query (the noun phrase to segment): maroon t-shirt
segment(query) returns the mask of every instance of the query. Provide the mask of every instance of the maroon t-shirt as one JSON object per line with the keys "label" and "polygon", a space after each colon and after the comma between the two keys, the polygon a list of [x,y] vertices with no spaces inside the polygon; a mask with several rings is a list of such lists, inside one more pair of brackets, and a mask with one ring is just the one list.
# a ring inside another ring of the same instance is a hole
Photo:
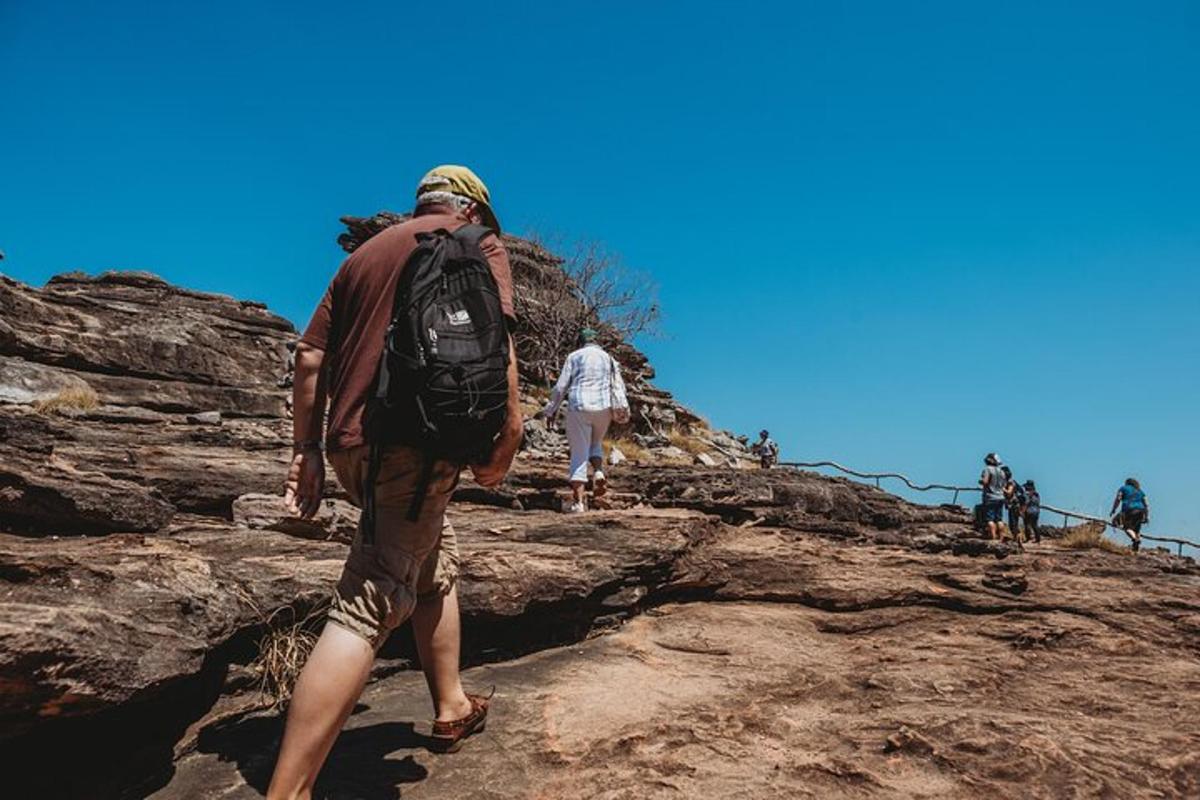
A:
{"label": "maroon t-shirt", "polygon": [[[313,315],[301,339],[304,344],[324,351],[330,404],[326,439],[328,450],[340,450],[364,444],[362,417],[371,393],[383,346],[383,339],[390,320],[397,278],[416,245],[416,234],[442,228],[453,231],[467,222],[464,217],[443,207],[420,209],[413,218],[380,232],[355,250],[342,264]],[[483,238],[481,248],[489,263],[498,287],[502,310],[510,320],[514,319],[511,271],[506,250],[495,235]]]}

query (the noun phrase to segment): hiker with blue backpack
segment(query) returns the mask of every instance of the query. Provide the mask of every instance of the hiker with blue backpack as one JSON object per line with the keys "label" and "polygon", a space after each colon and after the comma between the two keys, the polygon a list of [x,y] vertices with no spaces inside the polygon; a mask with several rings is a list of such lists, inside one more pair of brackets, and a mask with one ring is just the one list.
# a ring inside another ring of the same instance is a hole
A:
{"label": "hiker with blue backpack", "polygon": [[1138,481],[1130,476],[1116,493],[1110,512],[1113,516],[1113,524],[1123,530],[1130,539],[1132,549],[1135,553],[1139,551],[1141,542],[1141,526],[1149,522],[1149,507],[1148,500]]}
{"label": "hiker with blue backpack", "polygon": [[611,424],[629,422],[630,409],[625,386],[618,362],[600,346],[596,329],[586,328],[580,334],[577,349],[568,355],[548,403],[535,417],[550,422],[564,403],[566,408],[564,426],[570,449],[570,462],[568,478],[572,493],[571,503],[567,508],[568,513],[581,513],[587,510],[586,493],[589,464],[592,469],[593,496],[600,499],[607,491],[607,479],[603,471],[603,440]]}
{"label": "hiker with blue backpack", "polygon": [[268,791],[268,798],[310,798],[316,776],[369,677],[375,653],[393,629],[410,618],[419,658],[433,702],[432,749],[452,752],[485,726],[489,698],[464,692],[459,675],[460,631],[457,545],[445,510],[465,464],[482,486],[495,486],[505,477],[523,436],[515,353],[510,332],[514,323],[511,270],[486,185],[466,167],[448,165],[433,169],[419,183],[413,216],[375,235],[351,254],[336,273],[296,349],[293,457],[285,485],[285,505],[295,515],[312,518],[324,498],[324,450],[343,488],[362,509],[359,528],[334,593],[326,624],[296,683],[276,767]]}

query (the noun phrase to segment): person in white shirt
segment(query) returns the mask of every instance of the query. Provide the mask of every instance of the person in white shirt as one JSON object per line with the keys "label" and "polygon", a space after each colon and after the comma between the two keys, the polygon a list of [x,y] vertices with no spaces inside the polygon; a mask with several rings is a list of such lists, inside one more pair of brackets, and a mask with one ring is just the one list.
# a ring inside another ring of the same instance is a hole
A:
{"label": "person in white shirt", "polygon": [[613,420],[621,423],[629,420],[629,406],[619,364],[597,342],[597,331],[587,328],[580,335],[580,347],[568,356],[547,405],[535,416],[548,421],[554,417],[562,404],[566,403],[565,430],[570,446],[570,465],[568,478],[572,489],[572,503],[568,511],[575,513],[586,511],[585,491],[589,462],[593,469],[594,494],[598,497],[606,492],[606,478],[603,472],[603,439]]}

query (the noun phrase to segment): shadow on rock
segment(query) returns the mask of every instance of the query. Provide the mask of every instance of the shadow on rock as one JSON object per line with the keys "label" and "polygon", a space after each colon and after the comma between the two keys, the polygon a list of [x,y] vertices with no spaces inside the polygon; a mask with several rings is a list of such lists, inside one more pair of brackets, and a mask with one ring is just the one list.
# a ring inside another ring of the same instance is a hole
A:
{"label": "shadow on rock", "polygon": [[[414,760],[411,754],[395,757],[398,752],[426,749],[431,742],[429,737],[417,732],[412,722],[386,722],[342,731],[314,787],[314,798],[321,800],[395,800],[400,797],[399,785],[423,781],[429,772]],[[196,746],[199,751],[216,755],[223,761],[233,761],[247,784],[262,794],[266,792],[277,757],[283,730],[283,716],[257,716],[212,725],[200,735]]]}

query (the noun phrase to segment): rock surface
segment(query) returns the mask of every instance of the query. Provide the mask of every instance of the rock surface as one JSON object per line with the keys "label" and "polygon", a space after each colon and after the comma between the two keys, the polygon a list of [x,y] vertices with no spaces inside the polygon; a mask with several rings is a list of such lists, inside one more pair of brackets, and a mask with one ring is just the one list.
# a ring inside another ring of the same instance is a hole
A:
{"label": "rock surface", "polygon": [[[649,381],[654,372],[636,350],[619,352],[645,423],[624,444],[630,458],[608,470],[611,490],[584,516],[555,513],[566,493],[562,434],[529,423],[527,448],[502,486],[484,490],[465,476],[450,511],[461,544],[464,656],[473,685],[498,684],[496,710],[488,731],[455,757],[434,757],[422,749],[426,710],[409,634],[401,629],[385,646],[375,680],[321,781],[321,797],[632,797],[1197,796],[1200,743],[1200,572],[1190,558],[1065,550],[1050,542],[1023,552],[977,537],[961,507],[914,505],[870,486],[803,472],[690,465],[692,451],[744,464],[745,441],[708,427]],[[354,531],[357,516],[332,478],[320,516],[310,523],[286,518],[279,509],[291,433],[281,386],[292,327],[257,304],[172,287],[150,275],[62,276],[39,290],[0,277],[0,728],[6,796],[71,798],[259,796],[272,762],[280,719],[257,692],[259,639],[318,619]],[[512,241],[521,269],[546,269],[544,250]],[[539,395],[530,383],[525,407],[537,408]]]}
{"label": "rock surface", "polygon": [[[429,798],[463,794],[484,798],[744,797],[887,798],[934,797],[1192,797],[1200,790],[1200,731],[1195,722],[1200,673],[1194,639],[1200,619],[1196,576],[1163,576],[1152,564],[1096,551],[1066,553],[1048,548],[1007,561],[924,555],[799,536],[784,530],[723,528],[691,552],[675,580],[723,602],[665,602],[606,636],[466,672],[469,686],[498,686],[488,730],[453,757],[427,751],[428,702],[420,676],[406,672],[371,685],[322,776],[318,797]],[[228,798],[257,798],[268,781],[281,729],[278,716],[257,714],[215,725],[202,734],[158,799],[185,798],[204,787]],[[1028,583],[1021,592],[992,588],[996,575],[1021,575]]]}

